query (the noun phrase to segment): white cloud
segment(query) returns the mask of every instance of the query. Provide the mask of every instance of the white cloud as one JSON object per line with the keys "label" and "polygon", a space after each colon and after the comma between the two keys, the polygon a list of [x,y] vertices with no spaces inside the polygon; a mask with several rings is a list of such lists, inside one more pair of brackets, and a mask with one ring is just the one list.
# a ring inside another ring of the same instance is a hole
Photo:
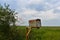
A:
{"label": "white cloud", "polygon": [[26,7],[27,5],[34,4],[39,4],[45,1],[43,0],[17,0],[17,5],[22,8]]}
{"label": "white cloud", "polygon": [[25,7],[28,3],[27,2],[29,1],[25,0],[17,0],[16,3],[17,1],[17,5],[20,9]]}
{"label": "white cloud", "polygon": [[38,4],[44,1],[45,0],[29,0],[28,3],[31,4]]}
{"label": "white cloud", "polygon": [[42,14],[38,14],[44,19],[42,20],[49,20],[56,19],[57,18],[57,14],[54,14],[53,12],[53,8],[52,10],[48,10],[43,12],[40,13]]}
{"label": "white cloud", "polygon": [[47,2],[45,2],[46,3],[44,4],[50,8],[54,7],[53,6],[53,5]]}
{"label": "white cloud", "polygon": [[55,9],[59,9],[60,11],[60,6],[59,6]]}
{"label": "white cloud", "polygon": [[[28,19],[34,19],[39,18],[43,20],[48,20],[57,19],[58,18],[58,14],[56,14],[52,11],[55,11],[53,9],[45,11],[40,11],[42,12],[34,10],[27,9],[23,11],[22,14],[26,16]],[[29,17],[30,15],[30,18]]]}
{"label": "white cloud", "polygon": [[26,15],[32,15],[38,13],[36,10],[25,9],[22,13]]}

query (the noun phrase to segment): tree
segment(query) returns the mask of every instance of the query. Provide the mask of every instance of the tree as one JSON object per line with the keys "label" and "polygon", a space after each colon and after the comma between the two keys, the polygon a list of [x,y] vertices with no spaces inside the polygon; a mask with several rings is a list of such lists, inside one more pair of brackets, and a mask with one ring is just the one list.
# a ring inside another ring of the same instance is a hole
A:
{"label": "tree", "polygon": [[10,23],[11,24],[15,25],[15,21],[16,21],[15,17],[14,17],[16,13],[15,11],[10,9],[9,7],[10,6],[5,4],[5,7],[4,7],[0,5],[0,26],[6,26],[10,27]]}
{"label": "tree", "polygon": [[[5,4],[4,6],[0,5],[0,34],[1,32],[0,36],[4,35],[6,37],[3,37],[7,39],[9,37],[9,33],[11,33],[11,25],[9,24],[13,24],[14,27],[15,25],[15,20],[16,22],[15,16],[16,12],[8,7],[10,6]],[[3,38],[0,38],[0,40],[3,40]]]}

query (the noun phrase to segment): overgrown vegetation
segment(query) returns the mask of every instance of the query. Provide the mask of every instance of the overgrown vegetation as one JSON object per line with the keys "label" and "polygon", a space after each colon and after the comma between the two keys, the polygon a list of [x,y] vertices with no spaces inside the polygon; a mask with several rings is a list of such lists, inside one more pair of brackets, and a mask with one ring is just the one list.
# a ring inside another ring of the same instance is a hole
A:
{"label": "overgrown vegetation", "polygon": [[[0,5],[0,40],[18,40],[18,37],[19,35],[16,29],[15,22],[16,21],[15,16],[16,12],[8,7],[10,6],[5,4],[4,6]],[[11,25],[10,24],[12,24],[12,28]]]}
{"label": "overgrown vegetation", "polygon": [[[29,36],[29,40],[60,40],[60,27],[52,27],[54,26],[50,27],[51,26],[47,27],[48,26],[44,27],[46,26],[42,27],[39,29],[33,28]],[[17,29],[21,31],[19,33],[21,34],[19,35],[20,37],[19,36],[20,40],[25,40],[26,36],[25,38],[26,34],[25,36],[26,32],[26,28],[25,30],[26,27],[18,27]]]}

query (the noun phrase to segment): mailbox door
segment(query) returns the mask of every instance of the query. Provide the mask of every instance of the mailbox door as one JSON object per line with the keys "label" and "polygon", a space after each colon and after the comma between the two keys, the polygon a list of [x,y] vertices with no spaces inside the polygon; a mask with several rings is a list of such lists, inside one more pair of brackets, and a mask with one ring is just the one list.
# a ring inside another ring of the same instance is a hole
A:
{"label": "mailbox door", "polygon": [[36,23],[37,27],[39,27],[41,26],[41,22],[39,21],[37,21],[37,25]]}

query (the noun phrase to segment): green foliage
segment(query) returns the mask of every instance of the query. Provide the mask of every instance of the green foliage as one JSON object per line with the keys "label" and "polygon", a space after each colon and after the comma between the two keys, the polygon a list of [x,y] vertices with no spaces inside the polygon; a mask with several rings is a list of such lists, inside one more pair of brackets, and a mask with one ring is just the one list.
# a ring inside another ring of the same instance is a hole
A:
{"label": "green foliage", "polygon": [[14,14],[16,14],[15,11],[10,9],[9,7],[10,6],[5,4],[5,7],[4,7],[0,5],[0,23],[1,27],[3,25],[7,26],[5,25],[9,25],[9,27],[11,23],[15,23],[16,20],[15,19]]}
{"label": "green foliage", "polygon": [[[17,31],[14,31],[14,28],[16,28],[16,27],[13,27],[13,30],[11,30],[12,28],[10,24],[13,24],[13,26],[15,26],[15,21],[17,20],[15,19],[15,14],[17,13],[15,11],[9,8],[9,5],[7,5],[5,4],[4,6],[0,5],[0,40],[14,40],[15,37],[15,35],[18,35]],[[15,29],[16,30],[16,29]],[[13,31],[13,32],[12,32]],[[17,39],[16,39],[17,40]]]}

